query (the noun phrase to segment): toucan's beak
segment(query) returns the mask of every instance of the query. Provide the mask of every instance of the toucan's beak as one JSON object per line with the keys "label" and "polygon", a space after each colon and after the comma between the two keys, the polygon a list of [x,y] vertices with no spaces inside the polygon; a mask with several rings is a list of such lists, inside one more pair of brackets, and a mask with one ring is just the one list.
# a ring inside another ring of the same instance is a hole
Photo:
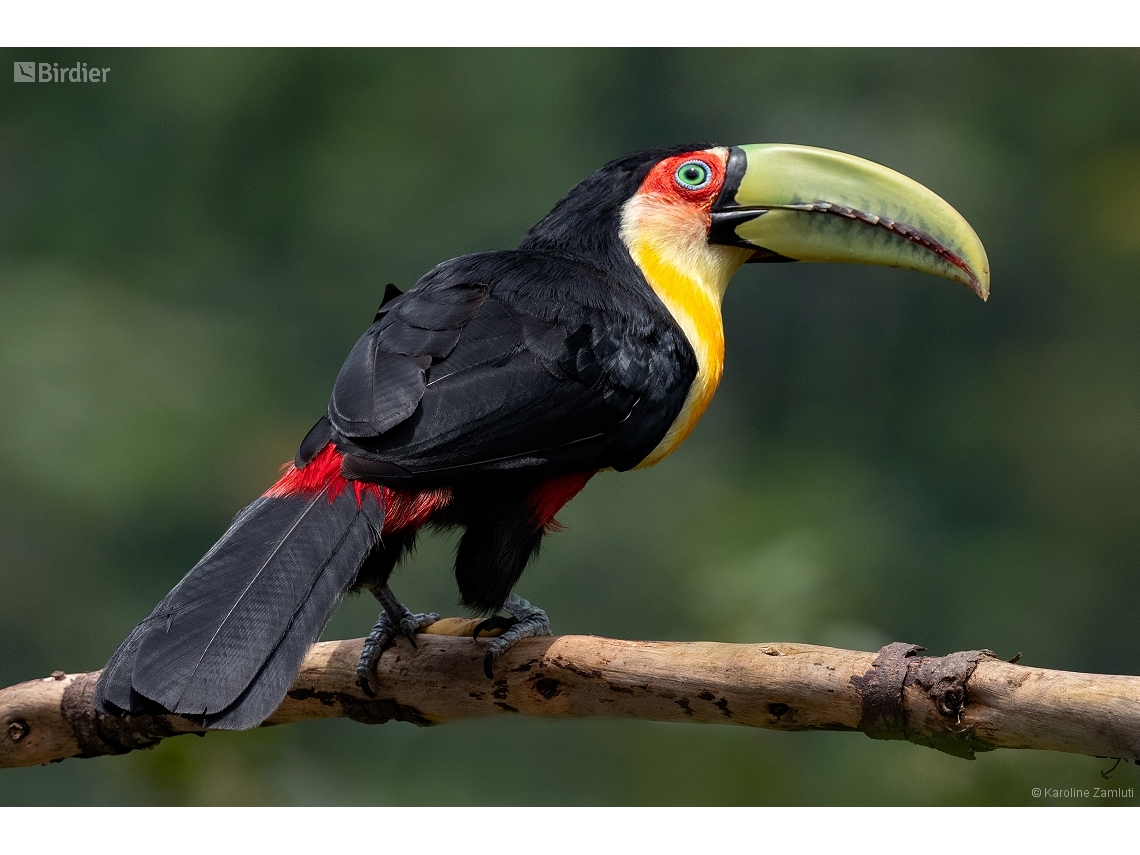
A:
{"label": "toucan's beak", "polygon": [[724,187],[713,206],[709,242],[754,249],[753,261],[806,261],[862,263],[907,268],[951,279],[969,287],[985,301],[989,293],[989,262],[979,237],[956,210],[926,187],[884,166],[851,155],[820,148],[782,144],[754,144],[731,148]]}

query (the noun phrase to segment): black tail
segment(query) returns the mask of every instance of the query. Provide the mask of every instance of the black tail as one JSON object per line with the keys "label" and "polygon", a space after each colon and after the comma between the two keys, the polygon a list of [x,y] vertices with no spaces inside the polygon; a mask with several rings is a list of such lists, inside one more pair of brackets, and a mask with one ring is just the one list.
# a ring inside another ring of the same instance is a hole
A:
{"label": "black tail", "polygon": [[245,729],[257,726],[277,708],[300,669],[306,651],[319,636],[341,596],[351,586],[364,559],[379,540],[384,514],[376,495],[367,490],[359,503],[351,486],[330,502],[327,488],[319,493],[259,499],[238,514],[228,531],[120,646],[105,667],[93,697],[96,706],[106,712],[152,710],[155,705],[218,729]]}

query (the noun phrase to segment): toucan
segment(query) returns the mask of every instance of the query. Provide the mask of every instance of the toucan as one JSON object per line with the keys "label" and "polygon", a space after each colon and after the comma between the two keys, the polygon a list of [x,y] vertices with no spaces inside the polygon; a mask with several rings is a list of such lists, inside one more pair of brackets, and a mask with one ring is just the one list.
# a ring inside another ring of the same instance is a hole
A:
{"label": "toucan", "polygon": [[672,453],[693,430],[718,386],[725,358],[721,300],[732,275],[746,262],[851,262],[908,268],[950,279],[987,298],[990,264],[974,230],[947,202],[915,181],[869,160],[820,148],[782,144],[723,146],[699,143],[637,151],[610,162],[573,187],[523,238],[516,249],[469,254],[438,264],[404,293],[389,285],[372,324],[352,348],[336,378],[328,405],[275,485],[237,515],[223,536],[118,647],[100,676],[93,701],[104,713],[167,711],[222,730],[256,727],[278,707],[340,599],[347,591],[370,590],[383,609],[366,641],[358,669],[362,690],[371,693],[375,662],[398,633],[412,637],[439,616],[412,612],[393,595],[388,578],[424,526],[462,529],[453,566],[462,604],[487,618],[473,632],[502,631],[487,644],[484,663],[488,676],[504,651],[524,637],[550,634],[548,615],[513,591],[559,511],[599,471],[651,467]]}

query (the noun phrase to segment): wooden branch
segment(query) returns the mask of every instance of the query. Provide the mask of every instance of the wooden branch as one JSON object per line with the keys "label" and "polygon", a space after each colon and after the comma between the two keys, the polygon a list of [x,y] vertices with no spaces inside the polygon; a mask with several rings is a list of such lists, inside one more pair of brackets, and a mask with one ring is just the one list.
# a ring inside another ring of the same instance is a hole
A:
{"label": "wooden branch", "polygon": [[[914,645],[892,643],[875,654],[800,644],[751,644],[640,642],[583,636],[525,639],[498,662],[494,681],[482,674],[483,642],[468,637],[474,622],[447,618],[419,637],[416,650],[403,639],[382,655],[376,673],[377,698],[368,698],[354,683],[362,639],[314,644],[287,698],[266,724],[345,716],[371,725],[395,719],[427,726],[464,718],[518,714],[564,718],[597,717],[743,725],[781,730],[859,730],[875,738],[905,739],[964,757],[1001,747],[1044,749],[1140,761],[1140,677],[1080,674],[1019,666],[996,659],[988,650],[922,658]],[[115,754],[152,746],[168,736],[203,730],[174,715],[115,717],[97,713],[89,701],[99,673],[55,674],[0,690],[0,767],[32,766],[69,758]]]}

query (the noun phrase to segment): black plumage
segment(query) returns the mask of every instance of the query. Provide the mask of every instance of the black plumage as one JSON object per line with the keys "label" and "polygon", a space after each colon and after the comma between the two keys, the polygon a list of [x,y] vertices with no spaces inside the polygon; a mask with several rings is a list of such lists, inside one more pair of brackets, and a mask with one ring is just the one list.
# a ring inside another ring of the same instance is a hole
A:
{"label": "black plumage", "polygon": [[228,531],[134,631],[111,658],[97,686],[94,702],[101,707],[134,710],[153,702],[170,711],[216,727],[239,729],[257,725],[280,704],[308,649],[321,632],[337,602],[353,582],[364,557],[378,544],[384,514],[375,497],[367,494],[359,505],[350,489],[330,501],[324,491],[315,495],[259,499],[237,514]]}
{"label": "black plumage", "polygon": [[[691,346],[630,257],[619,236],[620,210],[658,159],[707,144],[644,151],[612,162],[576,186],[523,239],[517,250],[472,254],[437,265],[404,294],[389,285],[374,322],[352,349],[336,380],[327,413],[301,442],[294,464],[303,470],[331,443],[342,456],[343,475],[411,491],[448,486],[451,500],[433,522],[465,528],[456,558],[456,576],[464,602],[483,612],[499,609],[541,541],[544,521],[536,519],[530,496],[550,478],[611,467],[622,471],[637,465],[659,444],[681,409],[698,367]],[[380,539],[386,513],[374,490],[358,494],[350,485],[329,502],[328,494],[262,497],[239,514],[226,534],[133,632],[113,655],[98,684],[94,702],[103,710],[138,710],[158,706],[220,728],[256,726],[277,706],[342,594],[354,586],[379,591],[416,532],[408,529]]]}
{"label": "black plumage", "polygon": [[[611,467],[622,471],[638,464],[660,441],[679,412],[698,366],[690,344],[647,285],[627,282],[574,258],[541,251],[479,253],[442,264],[382,309],[383,317],[359,340],[338,378],[329,415],[337,446],[346,456],[346,472],[395,485],[433,486],[493,473],[552,474]],[[409,412],[397,426],[368,431],[366,408],[383,397],[386,412]],[[342,404],[355,396],[363,402],[355,411]],[[373,383],[382,383],[383,392],[361,395]]]}

